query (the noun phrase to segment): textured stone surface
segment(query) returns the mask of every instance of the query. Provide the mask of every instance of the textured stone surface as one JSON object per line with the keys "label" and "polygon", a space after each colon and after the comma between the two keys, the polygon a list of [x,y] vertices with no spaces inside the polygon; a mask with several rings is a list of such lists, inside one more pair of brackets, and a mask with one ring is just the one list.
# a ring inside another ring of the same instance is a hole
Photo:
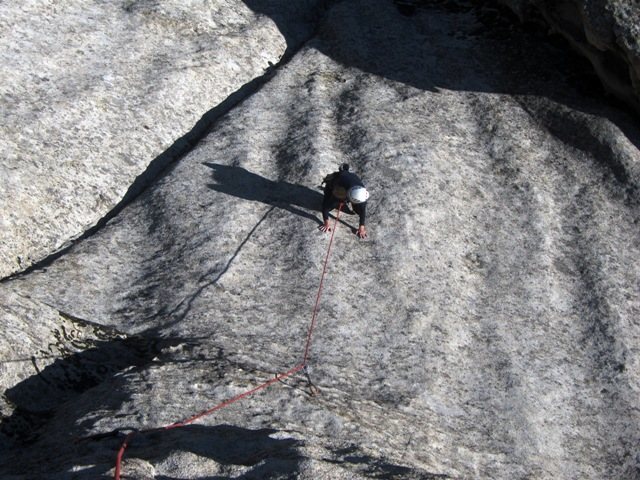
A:
{"label": "textured stone surface", "polygon": [[[190,130],[206,112],[280,60],[288,45],[295,45],[309,36],[315,1],[300,1],[283,15],[268,17],[278,2],[214,0],[204,1],[132,1],[98,2],[91,0],[75,0],[66,2],[4,2],[0,7],[0,57],[3,67],[0,77],[2,104],[0,135],[0,277],[21,270],[41,259],[94,224],[118,203],[134,180],[153,160],[165,152],[165,163],[172,154],[166,150]],[[279,30],[278,23],[290,26]]]}
{"label": "textured stone surface", "polygon": [[510,7],[524,20],[529,20],[533,17],[542,17],[552,30],[563,35],[576,50],[589,59],[608,91],[640,112],[640,2],[636,0],[563,0],[555,1],[533,0],[500,0],[500,2]]}
{"label": "textured stone surface", "polygon": [[[48,265],[0,285],[3,324],[9,333],[2,351],[4,389],[0,473],[3,478],[111,478],[123,431],[163,426],[187,418],[300,363],[329,237],[319,232],[320,179],[346,160],[370,188],[369,240],[357,241],[354,216],[345,215],[337,230],[310,356],[310,377],[321,393],[312,397],[301,374],[184,428],[138,435],[127,450],[123,467],[126,478],[327,478],[537,478],[631,479],[639,476],[640,310],[639,220],[640,132],[635,122],[586,87],[571,55],[530,34],[491,19],[490,12],[459,2],[419,9],[413,17],[401,16],[389,1],[338,1],[324,16],[317,34],[257,92],[228,113],[199,144],[105,226]],[[37,358],[38,369],[22,359],[46,349],[60,336],[59,360]],[[96,372],[96,355],[105,355],[106,372]],[[63,381],[85,370],[90,382]],[[63,326],[86,344],[55,333]],[[16,333],[27,324],[32,332],[27,339]],[[46,393],[49,403],[33,400]]]}

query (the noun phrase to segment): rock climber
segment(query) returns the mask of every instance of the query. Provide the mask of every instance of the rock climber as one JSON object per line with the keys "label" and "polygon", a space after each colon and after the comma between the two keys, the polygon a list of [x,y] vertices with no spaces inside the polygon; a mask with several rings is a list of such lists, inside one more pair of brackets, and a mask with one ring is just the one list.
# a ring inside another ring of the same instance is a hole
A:
{"label": "rock climber", "polygon": [[[367,238],[367,231],[365,226],[366,206],[369,194],[360,178],[349,170],[349,165],[345,163],[340,166],[338,171],[327,175],[324,180],[324,196],[322,207],[323,224],[318,228],[323,232],[329,232],[331,229],[329,222],[329,211],[336,208],[343,202],[343,211],[347,213],[357,213],[359,216],[359,226],[355,234],[362,239]],[[351,208],[348,207],[350,202]]]}

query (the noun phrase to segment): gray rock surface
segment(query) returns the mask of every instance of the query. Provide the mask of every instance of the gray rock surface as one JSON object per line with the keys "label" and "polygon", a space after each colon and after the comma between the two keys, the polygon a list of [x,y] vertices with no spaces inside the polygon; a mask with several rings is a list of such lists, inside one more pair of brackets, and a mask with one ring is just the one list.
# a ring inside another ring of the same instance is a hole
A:
{"label": "gray rock surface", "polygon": [[516,12],[522,20],[542,17],[551,30],[564,36],[579,53],[588,58],[608,91],[640,112],[640,2],[636,0],[562,0],[556,1],[534,0],[499,0]]}
{"label": "gray rock surface", "polygon": [[[401,16],[389,1],[336,2],[321,20],[317,36],[301,48],[259,90],[221,118],[201,142],[103,227],[56,259],[0,285],[3,325],[0,477],[11,479],[113,479],[115,456],[126,431],[161,427],[187,418],[270,379],[300,363],[329,238],[318,231],[321,178],[347,160],[371,190],[367,241],[357,241],[355,216],[342,215],[335,237],[309,361],[310,377],[321,393],[311,397],[305,375],[297,375],[183,428],[138,434],[126,451],[123,467],[126,478],[261,478],[350,479],[354,478],[629,479],[639,478],[640,382],[640,241],[639,228],[640,132],[635,121],[577,82],[573,57],[534,34],[488,22],[486,8],[450,2],[419,9],[414,17]],[[282,2],[269,13],[287,12],[291,4]]]}
{"label": "gray rock surface", "polygon": [[49,2],[3,2],[0,6],[0,49],[2,94],[0,169],[0,277],[22,270],[77,237],[107,214],[122,199],[133,182],[155,160],[156,171],[181,153],[179,139],[190,132],[202,116],[281,59],[288,46],[295,46],[311,34],[315,0],[300,1],[282,16],[267,15],[278,2],[211,0],[201,2],[132,0],[111,2],[76,0],[60,4]]}

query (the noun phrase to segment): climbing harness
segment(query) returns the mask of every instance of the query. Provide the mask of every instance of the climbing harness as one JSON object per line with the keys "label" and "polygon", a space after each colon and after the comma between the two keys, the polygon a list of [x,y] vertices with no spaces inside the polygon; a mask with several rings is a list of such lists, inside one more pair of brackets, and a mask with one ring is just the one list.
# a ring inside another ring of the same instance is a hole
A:
{"label": "climbing harness", "polygon": [[285,379],[301,371],[303,372],[307,380],[311,396],[317,395],[320,391],[312,382],[309,374],[308,361],[310,354],[311,342],[313,333],[317,320],[321,295],[326,274],[331,250],[336,229],[337,229],[339,217],[345,203],[340,202],[326,253],[319,286],[313,311],[312,319],[308,330],[303,359],[301,363],[287,371],[281,374],[277,374],[271,379],[251,389],[224,401],[208,409],[194,415],[184,420],[162,427],[144,430],[133,430],[126,435],[117,454],[114,476],[114,480],[121,480],[122,461],[125,451],[136,434],[156,432],[170,430],[188,425],[201,418],[209,415],[228,406],[267,388],[277,382],[281,382]]}

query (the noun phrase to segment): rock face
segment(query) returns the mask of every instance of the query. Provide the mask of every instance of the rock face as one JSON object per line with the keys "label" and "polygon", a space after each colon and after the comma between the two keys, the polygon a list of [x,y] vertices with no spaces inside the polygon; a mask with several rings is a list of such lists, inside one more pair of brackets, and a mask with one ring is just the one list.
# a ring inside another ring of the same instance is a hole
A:
{"label": "rock face", "polygon": [[552,30],[564,36],[576,50],[589,59],[608,91],[640,112],[640,3],[636,0],[561,0],[557,1],[537,0],[499,0],[504,4],[510,7],[524,20],[542,17]]}
{"label": "rock face", "polygon": [[[154,161],[155,171],[182,153],[182,143],[201,117],[281,59],[288,46],[295,46],[310,34],[316,0],[303,0],[283,15],[270,17],[252,6],[252,1],[213,0],[202,2],[169,0],[101,2],[77,0],[57,4],[52,2],[4,3],[0,8],[0,58],[4,67],[1,74],[3,111],[0,132],[0,189],[0,276],[4,277],[40,260],[97,222],[121,200],[133,182]],[[139,190],[145,179],[141,177],[135,187]],[[277,23],[291,25],[280,30]]]}
{"label": "rock face", "polygon": [[[639,225],[640,133],[636,121],[587,88],[573,56],[535,34],[507,27],[492,9],[461,2],[438,2],[406,18],[388,1],[356,0],[332,4],[321,18],[315,37],[300,47],[257,91],[216,121],[204,139],[101,228],[56,259],[24,275],[0,283],[2,407],[0,477],[15,480],[113,478],[116,453],[127,431],[142,429],[126,451],[122,467],[125,478],[299,478],[303,479],[400,478],[537,478],[631,479],[640,476],[637,442],[640,429]],[[190,417],[290,369],[301,361],[329,238],[320,231],[321,178],[346,160],[370,189],[367,241],[354,236],[355,216],[343,215],[338,223],[309,358],[309,378],[321,393],[311,397],[306,375],[296,375],[180,429],[152,430]],[[267,14],[283,30],[293,2],[270,2]]]}

